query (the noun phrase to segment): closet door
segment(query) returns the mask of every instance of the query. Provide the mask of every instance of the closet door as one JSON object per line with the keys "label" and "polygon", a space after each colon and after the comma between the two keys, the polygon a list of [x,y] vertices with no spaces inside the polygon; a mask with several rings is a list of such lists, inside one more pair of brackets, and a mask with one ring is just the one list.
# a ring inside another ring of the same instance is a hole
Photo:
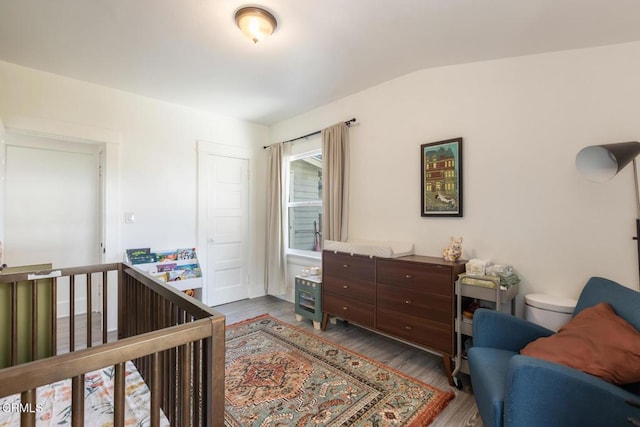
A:
{"label": "closet door", "polygon": [[5,263],[11,266],[50,263],[56,268],[95,264],[99,259],[98,205],[99,183],[99,156],[94,145],[57,141],[48,141],[44,138],[8,133],[6,137],[5,207],[4,234]]}
{"label": "closet door", "polygon": [[248,159],[209,155],[207,162],[207,267],[206,286],[207,304],[214,306],[248,298],[248,259],[249,189],[248,173],[249,163]]}

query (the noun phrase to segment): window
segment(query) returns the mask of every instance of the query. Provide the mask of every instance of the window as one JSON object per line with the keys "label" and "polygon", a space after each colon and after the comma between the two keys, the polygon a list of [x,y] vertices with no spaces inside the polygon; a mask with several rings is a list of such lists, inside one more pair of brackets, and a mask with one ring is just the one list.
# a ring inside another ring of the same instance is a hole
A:
{"label": "window", "polygon": [[288,249],[290,253],[309,254],[320,251],[322,236],[321,224],[322,220],[322,157],[321,150],[315,150],[290,157],[289,168],[288,225]]}

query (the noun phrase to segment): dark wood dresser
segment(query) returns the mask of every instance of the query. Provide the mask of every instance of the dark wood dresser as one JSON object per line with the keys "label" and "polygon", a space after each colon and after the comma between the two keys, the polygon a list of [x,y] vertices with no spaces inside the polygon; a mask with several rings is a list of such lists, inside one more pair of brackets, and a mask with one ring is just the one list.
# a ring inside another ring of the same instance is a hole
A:
{"label": "dark wood dresser", "polygon": [[323,277],[322,302],[323,318],[321,328],[326,331],[328,317],[333,316],[401,340],[441,355],[451,385],[451,359],[454,353],[455,281],[458,275],[464,271],[464,260],[449,262],[440,258],[414,255],[397,258],[383,258],[329,251],[323,251]]}

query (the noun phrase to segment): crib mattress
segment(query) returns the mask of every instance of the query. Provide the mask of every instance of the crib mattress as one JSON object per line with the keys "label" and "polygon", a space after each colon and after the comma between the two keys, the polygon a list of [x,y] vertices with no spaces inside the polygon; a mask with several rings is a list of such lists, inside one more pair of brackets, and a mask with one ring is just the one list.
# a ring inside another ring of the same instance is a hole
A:
{"label": "crib mattress", "polygon": [[[116,369],[112,366],[85,374],[85,426],[113,426],[113,385]],[[48,426],[71,425],[71,380],[68,379],[37,388],[36,407],[30,410],[35,413],[37,426]],[[125,425],[146,426],[150,425],[150,393],[148,388],[134,364],[129,361],[125,367]],[[0,399],[0,427],[11,426],[20,426],[20,394]],[[161,426],[170,426],[167,418],[161,413]]]}
{"label": "crib mattress", "polygon": [[386,242],[362,240],[351,240],[344,242],[326,240],[324,243],[324,249],[326,250],[343,252],[364,255],[388,258],[394,258],[411,255],[415,252],[413,243],[403,242]]}

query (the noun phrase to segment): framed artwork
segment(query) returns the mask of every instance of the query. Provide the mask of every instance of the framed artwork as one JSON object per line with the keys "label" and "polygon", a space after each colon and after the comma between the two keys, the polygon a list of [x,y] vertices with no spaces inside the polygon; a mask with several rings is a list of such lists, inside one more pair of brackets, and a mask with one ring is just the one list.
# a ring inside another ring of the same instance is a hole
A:
{"label": "framed artwork", "polygon": [[463,217],[462,158],[462,137],[421,145],[421,217]]}

